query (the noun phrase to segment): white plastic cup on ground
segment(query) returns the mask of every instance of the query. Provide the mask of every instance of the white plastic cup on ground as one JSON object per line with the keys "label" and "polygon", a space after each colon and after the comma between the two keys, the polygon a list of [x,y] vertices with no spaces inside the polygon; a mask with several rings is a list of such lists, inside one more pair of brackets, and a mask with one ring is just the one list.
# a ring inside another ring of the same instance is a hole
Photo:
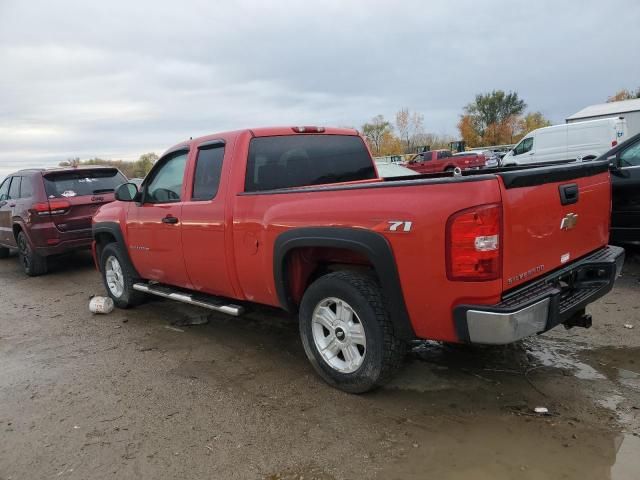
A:
{"label": "white plastic cup on ground", "polygon": [[102,314],[107,314],[112,312],[114,308],[114,302],[110,297],[96,296],[90,300],[89,306],[89,310],[93,313]]}

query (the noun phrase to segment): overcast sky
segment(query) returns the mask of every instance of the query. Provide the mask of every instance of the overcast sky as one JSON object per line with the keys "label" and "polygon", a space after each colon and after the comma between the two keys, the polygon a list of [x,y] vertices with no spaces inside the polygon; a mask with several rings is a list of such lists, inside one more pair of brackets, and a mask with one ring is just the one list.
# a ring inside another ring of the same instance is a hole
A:
{"label": "overcast sky", "polygon": [[0,0],[0,176],[26,166],[52,165],[73,156],[134,159],[146,151],[159,152],[185,138],[237,128],[271,125],[313,124],[357,127],[378,113],[392,120],[396,111],[404,106],[424,114],[427,132],[457,135],[456,124],[463,107],[479,92],[500,89],[517,91],[532,110],[540,110],[555,123],[585,106],[601,102],[618,89],[640,87],[639,33],[640,4],[637,0],[497,1],[299,1],[295,2],[221,1],[68,1]]}

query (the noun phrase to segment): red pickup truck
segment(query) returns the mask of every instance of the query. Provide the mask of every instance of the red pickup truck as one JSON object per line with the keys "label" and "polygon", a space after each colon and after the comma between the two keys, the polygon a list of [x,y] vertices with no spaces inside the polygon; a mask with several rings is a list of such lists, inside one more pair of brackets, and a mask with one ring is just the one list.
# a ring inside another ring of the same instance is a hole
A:
{"label": "red pickup truck", "polygon": [[450,150],[443,149],[441,150],[433,150],[420,153],[416,155],[407,163],[407,167],[421,174],[445,172],[452,172],[457,167],[462,170],[469,169],[477,169],[485,166],[485,157],[476,154],[462,155],[452,155]]}
{"label": "red pickup truck", "polygon": [[252,302],[280,307],[298,313],[302,345],[315,370],[329,383],[348,392],[365,392],[386,382],[401,363],[409,341],[420,339],[502,345],[559,325],[590,326],[585,306],[610,290],[625,258],[622,249],[607,245],[610,204],[609,165],[595,162],[483,173],[479,171],[384,180],[378,177],[373,159],[362,137],[355,130],[314,127],[281,127],[226,132],[186,141],[166,151],[139,188],[130,182],[116,189],[116,201],[101,207],[93,219],[93,254],[108,293],[119,307],[126,308],[139,303],[145,294],[157,295],[239,316]]}

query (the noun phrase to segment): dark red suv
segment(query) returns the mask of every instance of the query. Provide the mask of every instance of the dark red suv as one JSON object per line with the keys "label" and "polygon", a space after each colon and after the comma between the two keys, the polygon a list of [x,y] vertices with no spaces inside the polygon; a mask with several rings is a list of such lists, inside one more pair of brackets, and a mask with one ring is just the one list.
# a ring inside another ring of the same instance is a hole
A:
{"label": "dark red suv", "polygon": [[71,251],[90,247],[92,239],[91,223],[93,214],[99,206],[114,200],[114,188],[128,180],[118,169],[107,167],[79,167],[75,168],[37,169],[23,170],[8,176],[0,185],[0,258],[6,258],[11,248],[17,248],[20,260],[26,274],[30,276],[43,275],[47,270],[47,257]]}

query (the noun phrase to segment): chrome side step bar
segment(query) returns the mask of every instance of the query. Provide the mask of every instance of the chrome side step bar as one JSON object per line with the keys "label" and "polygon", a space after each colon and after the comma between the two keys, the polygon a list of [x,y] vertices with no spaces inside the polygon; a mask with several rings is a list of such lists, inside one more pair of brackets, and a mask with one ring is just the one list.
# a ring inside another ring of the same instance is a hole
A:
{"label": "chrome side step bar", "polygon": [[133,289],[139,291],[197,306],[234,316],[238,316],[245,312],[242,306],[231,304],[226,304],[212,296],[188,293],[177,290],[167,286],[156,284],[134,283]]}

